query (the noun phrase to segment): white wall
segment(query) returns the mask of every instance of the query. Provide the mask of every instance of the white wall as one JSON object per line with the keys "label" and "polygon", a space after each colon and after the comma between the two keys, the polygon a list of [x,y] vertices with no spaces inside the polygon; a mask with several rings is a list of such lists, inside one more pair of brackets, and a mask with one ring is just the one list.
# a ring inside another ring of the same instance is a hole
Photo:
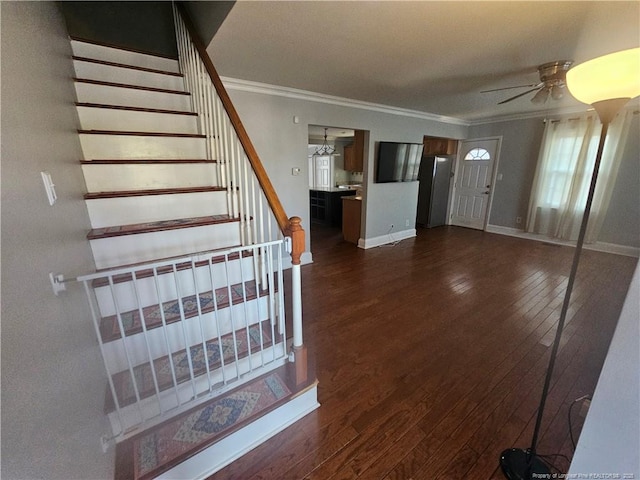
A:
{"label": "white wall", "polygon": [[[235,106],[289,216],[297,215],[303,219],[303,227],[307,230],[310,224],[308,194],[308,164],[307,159],[308,125],[323,125],[369,131],[369,143],[365,145],[364,204],[365,218],[362,237],[369,239],[386,235],[393,223],[393,233],[414,228],[416,214],[418,183],[374,184],[374,161],[378,142],[385,141],[422,143],[424,135],[444,136],[452,138],[466,138],[467,127],[460,124],[451,124],[431,119],[391,113],[369,108],[361,108],[337,101],[319,102],[280,90],[281,94],[276,95],[259,86],[229,79],[223,79]],[[301,169],[300,176],[291,176],[293,166]],[[300,123],[294,124],[294,116],[298,117]],[[307,234],[307,251],[309,248],[309,239]],[[405,226],[408,219],[410,227]]]}
{"label": "white wall", "polygon": [[[79,163],[81,154],[77,129],[69,45],[63,20],[54,2],[1,2],[2,76],[1,146],[2,166],[2,303],[2,376],[2,461],[1,478],[6,479],[46,478],[51,479],[113,478],[113,454],[102,454],[99,438],[107,429],[103,409],[106,380],[83,292],[77,285],[59,297],[53,296],[48,277],[49,272],[79,274],[95,270],[85,236],[90,224],[82,197],[84,184]],[[45,170],[51,173],[60,199],[54,207],[48,205],[40,175]]]}
{"label": "white wall", "polygon": [[[640,268],[637,267],[628,292],[598,383],[596,387],[588,414],[580,436],[569,472],[569,478],[623,478],[636,479],[640,478]],[[594,474],[608,474],[617,476],[594,476]]]}

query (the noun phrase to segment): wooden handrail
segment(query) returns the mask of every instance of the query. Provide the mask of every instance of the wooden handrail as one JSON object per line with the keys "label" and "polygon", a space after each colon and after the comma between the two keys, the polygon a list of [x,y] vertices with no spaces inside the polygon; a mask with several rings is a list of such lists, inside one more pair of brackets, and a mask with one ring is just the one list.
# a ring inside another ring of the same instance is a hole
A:
{"label": "wooden handrail", "polygon": [[251,165],[259,183],[273,212],[280,229],[287,236],[290,229],[290,222],[260,159],[220,78],[195,28],[186,8],[182,2],[176,2],[177,7],[190,34],[192,40],[201,58],[220,99],[235,130],[239,140]]}

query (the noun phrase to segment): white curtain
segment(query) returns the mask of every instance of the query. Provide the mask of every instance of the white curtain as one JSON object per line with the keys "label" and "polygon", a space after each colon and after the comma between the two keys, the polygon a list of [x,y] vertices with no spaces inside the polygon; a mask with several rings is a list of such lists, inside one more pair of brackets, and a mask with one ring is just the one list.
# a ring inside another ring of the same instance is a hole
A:
{"label": "white curtain", "polygon": [[[577,239],[592,175],[601,128],[601,124],[596,113],[580,117],[550,121],[546,125],[531,193],[526,228],[527,232],[538,233],[566,240],[573,240]],[[629,128],[632,112],[624,109],[611,123],[605,144],[585,242],[595,242],[607,211]]]}

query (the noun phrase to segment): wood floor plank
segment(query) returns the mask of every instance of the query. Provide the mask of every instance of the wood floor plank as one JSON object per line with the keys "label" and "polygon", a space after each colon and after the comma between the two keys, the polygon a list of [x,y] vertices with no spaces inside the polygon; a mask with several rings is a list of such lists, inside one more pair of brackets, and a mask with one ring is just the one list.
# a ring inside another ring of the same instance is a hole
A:
{"label": "wood floor plank", "polygon": [[[418,231],[418,236],[390,246],[361,250],[343,241],[339,229],[311,228],[313,263],[302,268],[305,343],[315,360],[321,408],[215,475],[211,480],[244,479],[398,480],[469,479],[480,480],[503,479],[498,463],[499,453],[509,447],[528,447],[574,249],[462,228],[444,227]],[[560,348],[543,423],[540,447],[546,453],[572,455],[566,415],[570,404],[578,396],[593,392],[637,259],[590,251],[584,251]],[[577,435],[584,419],[577,419],[574,426]]]}

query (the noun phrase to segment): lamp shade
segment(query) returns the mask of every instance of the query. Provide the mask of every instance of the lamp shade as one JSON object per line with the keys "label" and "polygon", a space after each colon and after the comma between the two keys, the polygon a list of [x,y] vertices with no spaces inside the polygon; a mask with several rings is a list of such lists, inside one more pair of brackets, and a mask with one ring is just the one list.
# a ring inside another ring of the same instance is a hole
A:
{"label": "lamp shade", "polygon": [[590,60],[575,66],[566,73],[566,83],[571,94],[578,100],[584,103],[589,104],[611,99],[630,99],[640,95],[640,47],[613,53]]}

